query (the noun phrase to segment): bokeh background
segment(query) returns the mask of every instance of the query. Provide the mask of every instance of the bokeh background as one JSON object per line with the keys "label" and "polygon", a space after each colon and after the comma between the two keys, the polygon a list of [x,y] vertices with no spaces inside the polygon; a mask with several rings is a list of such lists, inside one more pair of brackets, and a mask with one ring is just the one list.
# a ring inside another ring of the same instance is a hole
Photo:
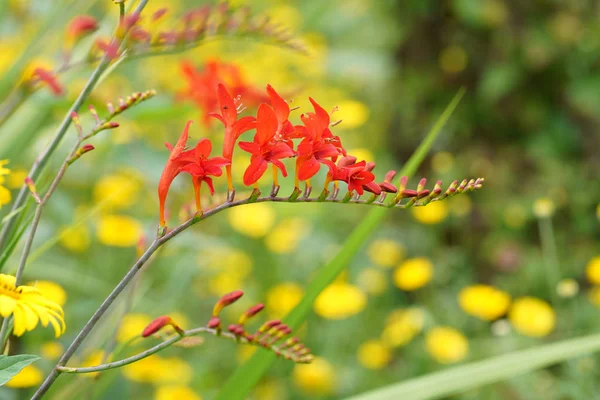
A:
{"label": "bokeh background", "polygon": [[[89,102],[99,107],[135,91],[156,88],[159,96],[117,119],[122,127],[94,138],[95,151],[78,160],[46,209],[25,277],[64,305],[68,332],[56,341],[49,330],[39,329],[19,339],[16,350],[44,357],[0,391],[1,399],[23,399],[50,369],[67,344],[133,262],[141,239],[154,236],[158,218],[157,184],[168,154],[162,143],[176,141],[187,119],[194,119],[191,138],[210,137],[218,148],[223,135],[217,124],[203,125],[204,111],[181,95],[187,84],[180,65],[187,60],[201,71],[209,60],[237,65],[248,85],[261,89],[269,82],[301,109],[292,116],[297,123],[311,96],[344,121],[334,128],[351,154],[377,162],[379,174],[402,166],[457,91],[465,86],[467,93],[412,181],[485,177],[485,189],[412,211],[394,210],[343,273],[317,300],[314,311],[299,333],[318,358],[312,364],[299,366],[279,360],[250,395],[253,400],[275,400],[313,398],[336,399],[446,368],[451,364],[473,361],[542,343],[595,332],[600,325],[600,190],[600,135],[597,128],[600,115],[600,8],[596,2],[579,0],[523,2],[507,0],[305,1],[237,1],[233,5],[249,5],[254,13],[264,13],[291,30],[306,43],[310,55],[244,38],[214,40],[188,52],[125,62],[99,84]],[[218,296],[239,288],[247,295],[228,311],[231,319],[256,302],[265,302],[267,317],[281,318],[297,303],[315,271],[333,257],[369,208],[353,205],[259,204],[225,211],[190,230],[165,247],[81,349],[73,365],[94,365],[106,358],[102,350],[119,346],[139,333],[153,317],[167,313],[186,328],[204,325]],[[50,398],[208,400],[255,349],[207,336],[202,344],[189,349],[175,347],[127,368],[97,376],[62,377]],[[61,98],[41,89],[0,127],[0,159],[8,159],[11,173],[3,177],[3,203],[10,203],[32,163],[85,83],[92,67],[84,66],[59,76],[67,91]],[[598,392],[598,357],[588,356],[454,397],[458,399],[590,399]],[[27,47],[51,10],[68,2],[7,0],[0,2],[0,77]],[[111,0],[100,0],[66,8],[26,65],[54,67],[60,63],[64,22],[77,13],[92,14],[102,21],[101,33],[109,34],[118,12]],[[172,221],[186,217],[194,196],[187,178],[178,178],[168,200]],[[193,2],[150,0],[146,13],[168,6],[169,14],[158,28],[165,28]],[[238,149],[233,175],[239,186],[247,160]],[[58,154],[47,167],[49,177],[61,163]],[[227,186],[219,180],[215,202],[223,198]],[[7,272],[16,267],[18,250],[7,264]],[[75,134],[74,129],[59,152],[64,154]],[[291,190],[293,183],[287,180],[282,190]],[[3,204],[0,215],[5,215],[10,205]]]}

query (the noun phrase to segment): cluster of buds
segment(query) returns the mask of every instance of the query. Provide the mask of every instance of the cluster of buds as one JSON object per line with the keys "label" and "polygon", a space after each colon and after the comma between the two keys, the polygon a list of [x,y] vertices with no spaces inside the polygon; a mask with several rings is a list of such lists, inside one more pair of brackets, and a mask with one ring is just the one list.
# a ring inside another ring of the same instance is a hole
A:
{"label": "cluster of buds", "polygon": [[[349,202],[382,205],[389,192],[397,195],[388,206],[422,206],[455,194],[477,189],[482,186],[483,179],[455,182],[442,194],[441,181],[430,191],[424,188],[426,180],[421,181],[416,191],[406,189],[406,176],[401,180],[399,189],[391,182],[395,175],[395,171],[388,171],[382,183],[377,183],[374,173],[375,163],[357,159],[347,153],[339,137],[330,130],[341,121],[332,122],[330,114],[313,99],[309,97],[313,111],[300,115],[302,125],[295,125],[288,119],[292,110],[288,103],[268,84],[266,88],[265,102],[259,104],[256,116],[237,117],[245,110],[239,94],[234,97],[224,85],[214,81],[214,75],[207,74],[205,79],[198,79],[190,83],[189,91],[207,98],[216,98],[220,111],[206,114],[220,121],[224,127],[224,140],[222,156],[211,157],[212,145],[209,139],[201,139],[193,149],[186,148],[191,121],[189,121],[175,146],[167,144],[170,154],[158,186],[161,228],[166,227],[165,208],[168,191],[175,177],[183,172],[190,174],[194,188],[197,212],[202,215],[200,191],[202,184],[206,183],[212,196],[214,192],[213,178],[222,176],[225,167],[228,184],[227,203],[233,202],[235,194],[232,176],[232,161],[235,145],[250,154],[250,163],[244,173],[243,180],[244,186],[254,186],[254,190],[246,202],[259,201],[260,192],[258,182],[271,165],[273,172],[273,186],[268,201],[314,201]],[[295,159],[295,189],[288,198],[277,198],[279,190],[278,176],[288,177],[288,173],[284,163],[284,159]],[[319,171],[322,165],[328,169],[323,190],[317,198],[311,198],[312,187],[310,181]],[[249,130],[256,130],[252,142],[237,142],[241,135]],[[343,199],[338,199],[341,181],[347,185],[347,191]],[[366,200],[359,199],[366,192],[373,194]],[[300,181],[304,181],[304,192],[300,188]],[[333,182],[333,193],[328,189]],[[408,202],[400,203],[406,197]]]}
{"label": "cluster of buds", "polygon": [[[271,351],[279,356],[297,363],[310,363],[313,358],[309,348],[299,341],[298,337],[289,337],[292,333],[292,329],[288,326],[279,320],[270,320],[261,325],[259,329],[252,333],[246,329],[246,323],[262,311],[264,308],[264,304],[258,304],[251,307],[243,313],[235,324],[228,324],[227,331],[237,339],[249,344],[256,345]],[[243,295],[243,291],[235,291],[222,296],[214,307],[212,316],[207,325],[208,329],[213,329],[217,336],[223,335],[220,314],[223,309],[240,299]]]}

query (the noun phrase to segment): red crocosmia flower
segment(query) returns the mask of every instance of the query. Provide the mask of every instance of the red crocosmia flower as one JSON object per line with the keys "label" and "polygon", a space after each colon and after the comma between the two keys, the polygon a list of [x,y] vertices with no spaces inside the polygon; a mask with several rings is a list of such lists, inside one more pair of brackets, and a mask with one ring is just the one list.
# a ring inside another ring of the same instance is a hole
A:
{"label": "red crocosmia flower", "polygon": [[230,161],[222,157],[217,157],[209,158],[212,148],[211,142],[207,139],[201,139],[194,149],[181,153],[175,161],[185,164],[179,170],[184,171],[191,175],[195,191],[195,195],[197,210],[201,212],[200,194],[200,190],[202,182],[206,182],[212,196],[214,193],[214,188],[212,180],[209,176],[214,176],[218,177],[222,175],[222,167],[232,164]]}
{"label": "red crocosmia flower", "polygon": [[291,140],[292,136],[294,133],[294,127],[290,121],[288,120],[290,112],[290,108],[287,102],[275,91],[271,85],[267,85],[267,92],[278,122],[277,131],[275,137],[275,141],[285,141],[293,149],[293,144]]}
{"label": "red crocosmia flower", "polygon": [[251,161],[250,165],[245,172],[243,179],[244,184],[248,186],[257,182],[262,176],[266,170],[269,162],[281,170],[283,177],[287,176],[286,168],[280,159],[294,156],[294,152],[286,143],[273,140],[277,132],[278,122],[275,111],[268,105],[263,103],[259,107],[257,114],[256,127],[256,133],[253,142],[240,142],[239,145],[244,151],[251,153]]}
{"label": "red crocosmia flower", "polygon": [[[218,92],[221,114],[209,114],[216,118],[224,124],[225,128],[225,134],[223,152],[223,157],[230,161],[232,158],[235,144],[240,135],[245,132],[256,127],[257,122],[255,117],[247,116],[237,120],[237,109],[234,101],[224,85],[218,84]],[[231,165],[226,166],[229,189],[233,189],[231,173]],[[275,124],[278,122],[275,119]]]}
{"label": "red crocosmia flower", "polygon": [[374,163],[367,163],[364,161],[357,163],[348,164],[349,159],[343,158],[338,164],[335,171],[332,175],[332,180],[340,180],[348,183],[348,191],[356,191],[360,196],[366,190],[375,194],[380,194],[381,192],[379,185],[374,182],[375,176],[369,169],[374,169]]}
{"label": "red crocosmia flower", "polygon": [[34,70],[33,74],[33,78],[45,83],[49,88],[53,94],[59,96],[64,93],[63,87],[59,83],[54,74],[43,68],[39,67]]}
{"label": "red crocosmia flower", "polygon": [[89,34],[92,33],[98,29],[98,24],[95,18],[91,16],[81,15],[73,18],[69,24],[67,30],[67,40],[71,46],[80,39]]}
{"label": "red crocosmia flower", "polygon": [[165,204],[169,188],[176,176],[181,172],[181,168],[185,165],[186,161],[179,158],[180,155],[184,152],[189,133],[189,128],[192,122],[193,121],[188,121],[179,139],[174,147],[167,143],[165,145],[171,152],[159,181],[158,190],[160,209],[160,225],[164,226],[166,223],[164,215],[165,213]]}

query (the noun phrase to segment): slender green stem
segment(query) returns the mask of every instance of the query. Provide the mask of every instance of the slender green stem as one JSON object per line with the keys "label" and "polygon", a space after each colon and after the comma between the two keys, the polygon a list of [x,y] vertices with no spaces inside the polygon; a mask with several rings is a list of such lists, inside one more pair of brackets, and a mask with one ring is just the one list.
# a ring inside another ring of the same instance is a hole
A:
{"label": "slender green stem", "polygon": [[538,221],[542,251],[544,263],[544,275],[546,276],[550,298],[551,298],[556,305],[557,299],[557,285],[561,278],[560,265],[557,253],[557,249],[552,222],[551,217],[541,217]]}

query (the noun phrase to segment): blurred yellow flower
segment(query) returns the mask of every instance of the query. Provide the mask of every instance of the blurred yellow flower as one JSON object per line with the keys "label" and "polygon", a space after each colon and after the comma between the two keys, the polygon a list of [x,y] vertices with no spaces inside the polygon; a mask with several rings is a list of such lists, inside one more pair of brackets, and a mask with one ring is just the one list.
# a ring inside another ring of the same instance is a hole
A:
{"label": "blurred yellow flower", "polygon": [[97,203],[105,202],[107,208],[120,209],[126,208],[136,203],[141,185],[141,180],[136,172],[128,171],[105,176],[99,179],[96,184],[93,191],[94,199]]}
{"label": "blurred yellow flower", "polygon": [[4,167],[10,161],[6,160],[0,160],[0,210],[3,205],[10,203],[11,199],[11,194],[10,190],[3,186],[4,180],[4,175],[8,175],[11,171]]}
{"label": "blurred yellow flower", "polygon": [[461,46],[453,45],[445,48],[441,52],[439,61],[442,71],[446,73],[453,74],[458,73],[462,71],[466,68],[468,61],[468,57],[466,51]]}
{"label": "blurred yellow flower", "polygon": [[198,264],[201,268],[208,268],[212,270],[219,271],[231,275],[237,279],[243,279],[252,271],[253,265],[253,261],[250,255],[243,250],[227,247],[221,247],[217,246],[208,248],[199,253],[197,260]]}
{"label": "blurred yellow flower", "polygon": [[242,281],[240,277],[226,272],[221,272],[210,278],[209,283],[209,289],[210,293],[217,296],[221,296],[232,291],[240,289],[242,286]]}
{"label": "blurred yellow flower", "polygon": [[424,257],[414,258],[408,259],[398,266],[394,272],[393,278],[396,286],[403,290],[410,291],[418,289],[430,282],[433,276],[433,265],[429,259]]}
{"label": "blurred yellow flower", "polygon": [[405,309],[399,309],[392,312],[389,317],[381,337],[385,343],[392,347],[400,347],[405,345],[411,341],[415,336],[421,332],[424,324],[424,318],[423,311],[417,308],[409,308]]}
{"label": "blurred yellow flower", "polygon": [[374,295],[379,295],[385,292],[388,286],[388,279],[386,275],[381,271],[375,268],[365,268],[360,272],[358,280],[360,286],[367,294]]}
{"label": "blurred yellow flower", "polygon": [[509,294],[494,287],[488,285],[479,284],[463,288],[458,295],[459,306],[468,314],[483,320],[491,321],[497,319],[506,313],[510,304],[511,298]]}
{"label": "blurred yellow flower", "polygon": [[51,360],[55,360],[59,358],[63,354],[64,350],[63,346],[60,342],[56,341],[51,341],[43,344],[40,348],[40,352],[41,356],[45,359]]}
{"label": "blurred yellow flower", "polygon": [[152,322],[153,318],[147,314],[135,313],[129,313],[123,317],[117,332],[116,338],[118,342],[122,343],[127,342],[132,339],[136,337],[140,337],[145,327]]}
{"label": "blurred yellow flower", "polygon": [[437,224],[445,220],[449,212],[447,203],[442,201],[436,201],[438,202],[433,202],[425,206],[415,207],[410,208],[412,215],[418,222],[425,224]]}
{"label": "blurred yellow flower", "polygon": [[368,340],[368,341],[360,345],[357,351],[357,357],[360,364],[366,368],[376,370],[381,369],[388,365],[391,359],[391,351],[387,344],[380,340]]}
{"label": "blurred yellow flower", "polygon": [[293,371],[293,380],[295,385],[308,395],[327,395],[332,393],[335,385],[335,373],[333,368],[327,360],[316,356],[310,364],[295,364]]}
{"label": "blurred yellow flower", "polygon": [[65,305],[67,298],[67,294],[65,290],[58,284],[54,282],[48,281],[40,281],[42,280],[30,283],[29,285],[34,287],[39,290],[44,297],[49,300],[57,304],[61,307]]}
{"label": "blurred yellow flower", "polygon": [[14,336],[20,336],[27,331],[31,331],[40,323],[45,327],[51,324],[57,338],[65,331],[64,314],[60,305],[45,297],[40,290],[31,286],[16,286],[16,278],[10,275],[0,274],[0,314],[4,319],[12,315],[14,323],[13,332]]}
{"label": "blurred yellow flower", "polygon": [[284,383],[279,381],[275,379],[267,379],[257,385],[254,391],[254,396],[252,396],[252,399],[259,400],[284,400],[288,398],[287,393],[287,389]]}
{"label": "blurred yellow flower", "polygon": [[97,228],[97,235],[100,242],[108,246],[123,247],[128,247],[136,245],[143,233],[142,225],[136,220],[128,216],[120,215],[106,215],[100,217]]}
{"label": "blurred yellow flower", "polygon": [[324,289],[317,298],[314,304],[314,311],[320,316],[329,319],[342,319],[350,317],[359,313],[365,308],[367,299],[365,293],[355,286],[345,282],[334,282]]}
{"label": "blurred yellow flower", "polygon": [[587,263],[586,268],[586,275],[589,282],[595,285],[600,285],[600,255],[594,257]]}
{"label": "blurred yellow flower", "polygon": [[263,203],[257,203],[241,207],[235,207],[228,211],[228,218],[231,225],[234,230],[244,235],[255,238],[263,237],[267,235],[275,222],[275,212],[272,207],[273,206]]}
{"label": "blurred yellow flower", "polygon": [[588,300],[595,306],[600,308],[600,286],[592,286],[587,293]]}
{"label": "blurred yellow flower", "polygon": [[158,387],[155,393],[154,400],[202,400],[202,397],[189,387],[182,385],[168,385]]}
{"label": "blurred yellow flower", "polygon": [[166,358],[162,358],[157,355],[153,355],[134,363],[127,365],[121,369],[124,376],[131,381],[141,383],[170,384],[187,384],[191,381],[193,373],[191,366],[184,361],[176,357]]}
{"label": "blurred yellow flower", "polygon": [[371,261],[377,265],[388,267],[391,267],[397,265],[405,255],[405,248],[399,242],[389,239],[377,239],[370,243],[367,249],[367,253]]}
{"label": "blurred yellow flower", "polygon": [[357,161],[361,161],[364,160],[368,162],[370,161],[374,161],[374,156],[372,152],[368,149],[364,148],[354,148],[352,149],[347,151],[348,155],[351,155],[357,158]]}
{"label": "blurred yellow flower", "polygon": [[268,249],[273,253],[282,254],[291,253],[297,249],[300,239],[308,233],[310,226],[307,220],[297,217],[294,218],[284,219],[271,230],[267,236],[265,243]]}
{"label": "blurred yellow flower", "polygon": [[596,216],[599,222],[600,220],[600,203],[599,203],[596,208]]}
{"label": "blurred yellow flower", "polygon": [[484,0],[482,10],[482,18],[486,23],[489,27],[495,27],[503,24],[506,20],[508,16],[508,8],[502,0]]}
{"label": "blurred yellow flower", "polygon": [[33,387],[38,385],[42,382],[44,375],[40,369],[33,365],[29,365],[23,369],[8,382],[6,383],[6,387],[17,389],[24,388],[28,388]]}
{"label": "blurred yellow flower", "polygon": [[535,200],[533,207],[533,211],[534,215],[538,218],[548,218],[553,215],[555,211],[555,207],[554,203],[551,199],[547,198],[540,198]]}
{"label": "blurred yellow flower", "polygon": [[438,362],[444,364],[456,363],[464,359],[468,355],[469,346],[467,338],[459,331],[451,327],[439,326],[431,329],[426,333],[425,340],[426,351]]}
{"label": "blurred yellow flower", "polygon": [[554,329],[556,316],[554,311],[548,303],[542,300],[532,297],[525,296],[514,300],[509,312],[509,319],[516,331],[524,335],[534,337],[542,337],[547,335]]}
{"label": "blurred yellow flower", "polygon": [[237,353],[237,357],[240,362],[244,362],[246,361],[256,352],[257,348],[256,346],[248,345],[243,345],[245,344],[238,346]]}
{"label": "blurred yellow flower", "polygon": [[454,215],[459,217],[463,217],[470,214],[472,207],[472,203],[470,197],[466,196],[457,196],[447,199],[450,212]]}
{"label": "blurred yellow flower", "polygon": [[66,227],[61,233],[59,239],[60,244],[65,248],[75,253],[81,253],[85,251],[89,248],[91,241],[90,236],[90,232],[87,226],[83,224],[80,224],[69,227]]}
{"label": "blurred yellow flower", "polygon": [[23,169],[17,169],[12,171],[8,178],[7,182],[7,186],[12,189],[18,189],[22,187],[26,178],[29,172]]}
{"label": "blurred yellow flower", "polygon": [[566,278],[558,282],[557,286],[556,291],[559,296],[563,298],[571,298],[575,296],[579,293],[579,283],[575,280],[571,278]]}
{"label": "blurred yellow flower", "polygon": [[303,296],[303,289],[298,284],[290,282],[283,282],[269,289],[266,294],[266,309],[272,318],[282,318],[295,307]]}
{"label": "blurred yellow flower", "polygon": [[520,205],[516,204],[512,204],[507,206],[504,210],[503,217],[505,224],[510,227],[516,229],[521,228],[525,223],[527,218],[527,214],[525,208]]}
{"label": "blurred yellow flower", "polygon": [[[110,362],[110,355],[105,361],[104,357],[105,353],[103,350],[94,350],[88,354],[84,361],[82,363],[82,367],[94,367],[99,365],[105,362]],[[92,372],[94,373],[81,374],[87,378],[93,378],[99,375],[101,372]]]}
{"label": "blurred yellow flower", "polygon": [[440,173],[444,173],[448,172],[452,169],[454,162],[454,156],[450,152],[442,151],[433,155],[431,161],[431,165],[434,172]]}
{"label": "blurred yellow flower", "polygon": [[[332,121],[343,120],[339,127],[348,129],[357,128],[363,125],[369,119],[369,109],[364,103],[353,100],[345,100],[337,103],[338,110],[331,115]],[[372,158],[366,161],[372,161]],[[355,153],[349,153],[353,155]]]}

